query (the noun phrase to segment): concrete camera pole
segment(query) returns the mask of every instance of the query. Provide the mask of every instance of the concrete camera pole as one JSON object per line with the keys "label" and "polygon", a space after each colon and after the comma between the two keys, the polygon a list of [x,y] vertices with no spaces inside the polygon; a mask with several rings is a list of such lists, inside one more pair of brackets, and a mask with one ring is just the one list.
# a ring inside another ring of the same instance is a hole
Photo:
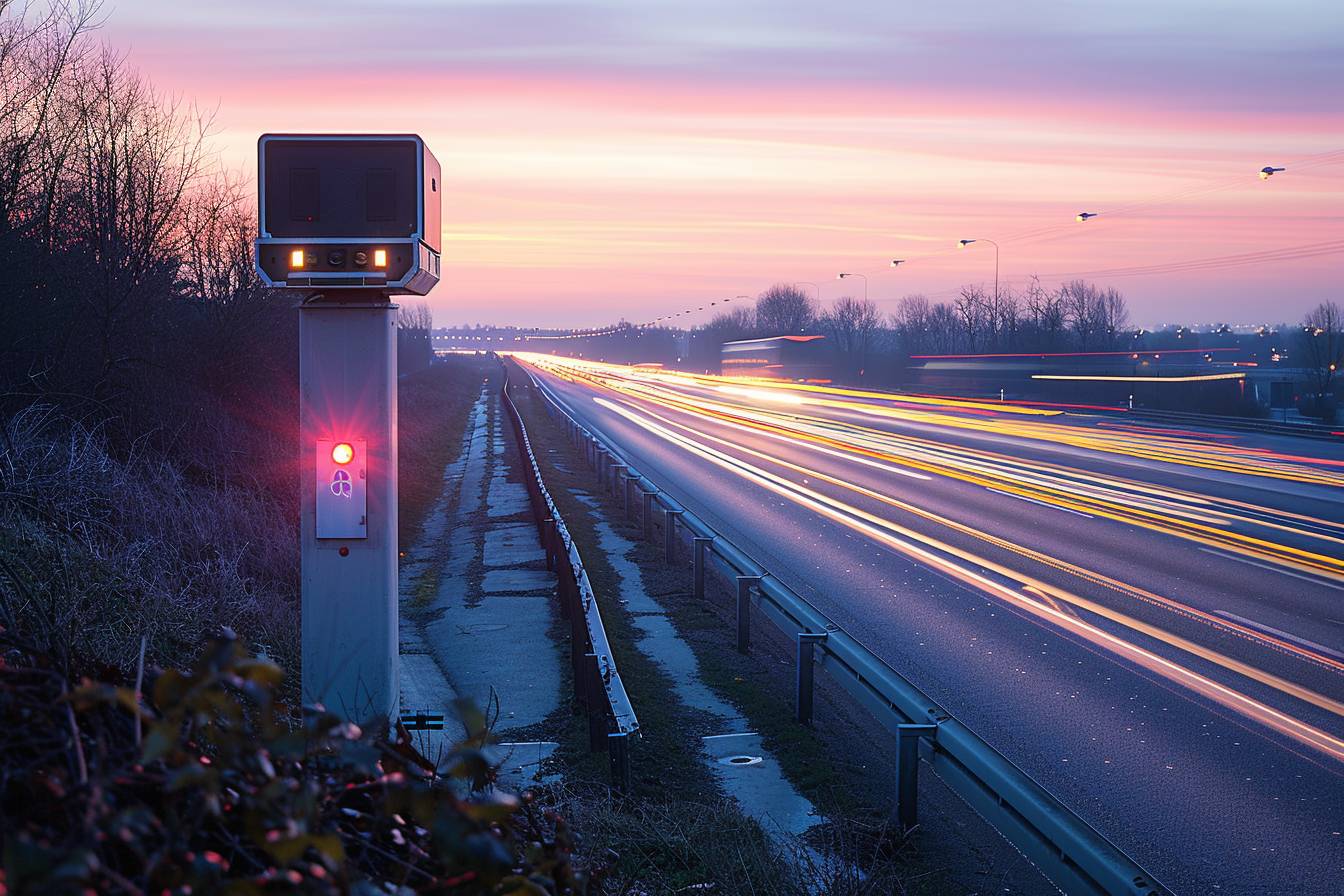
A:
{"label": "concrete camera pole", "polygon": [[303,303],[299,309],[300,374],[301,590],[302,689],[304,702],[318,702],[347,719],[360,722],[395,718],[399,708],[397,437],[397,378],[396,305],[365,293],[348,296],[331,292]]}

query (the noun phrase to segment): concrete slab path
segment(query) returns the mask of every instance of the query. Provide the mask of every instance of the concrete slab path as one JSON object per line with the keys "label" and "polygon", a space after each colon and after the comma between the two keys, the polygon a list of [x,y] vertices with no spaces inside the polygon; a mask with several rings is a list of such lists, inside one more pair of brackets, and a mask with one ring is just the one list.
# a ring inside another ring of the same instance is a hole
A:
{"label": "concrete slab path", "polygon": [[470,414],[460,457],[445,470],[443,495],[431,511],[416,544],[401,559],[402,712],[444,714],[446,722],[443,732],[425,731],[417,734],[430,757],[451,745],[463,731],[453,715],[454,700],[466,698],[495,719],[494,732],[501,742],[492,750],[501,762],[501,778],[516,787],[531,782],[556,745],[549,741],[510,737],[517,732],[532,735],[561,704],[561,650],[548,634],[556,613],[554,575],[545,569],[545,556],[532,525],[526,490],[510,463],[515,456],[506,450],[505,420],[496,389],[486,384]]}

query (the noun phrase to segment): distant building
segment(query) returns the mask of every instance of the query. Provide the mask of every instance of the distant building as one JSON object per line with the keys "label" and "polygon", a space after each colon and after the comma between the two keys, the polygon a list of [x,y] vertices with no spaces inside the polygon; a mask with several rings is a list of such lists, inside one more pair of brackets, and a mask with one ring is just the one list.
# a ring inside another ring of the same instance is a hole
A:
{"label": "distant building", "polygon": [[833,376],[833,364],[823,337],[819,335],[786,335],[724,343],[721,349],[721,371],[723,375],[754,377],[820,383],[830,383]]}

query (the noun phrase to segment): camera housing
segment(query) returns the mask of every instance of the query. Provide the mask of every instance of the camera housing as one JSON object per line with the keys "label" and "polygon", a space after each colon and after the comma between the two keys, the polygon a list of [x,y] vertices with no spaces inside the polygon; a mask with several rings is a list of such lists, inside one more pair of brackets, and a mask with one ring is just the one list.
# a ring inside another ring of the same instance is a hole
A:
{"label": "camera housing", "polygon": [[258,142],[259,235],[255,242],[255,263],[260,276],[267,286],[322,291],[366,290],[384,295],[426,295],[440,279],[441,223],[441,165],[417,134],[264,134]]}

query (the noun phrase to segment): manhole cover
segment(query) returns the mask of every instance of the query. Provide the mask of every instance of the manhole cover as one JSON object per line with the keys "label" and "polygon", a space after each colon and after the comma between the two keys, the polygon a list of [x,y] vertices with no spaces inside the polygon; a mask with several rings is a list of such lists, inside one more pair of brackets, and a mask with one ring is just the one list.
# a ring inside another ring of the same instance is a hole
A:
{"label": "manhole cover", "polygon": [[746,766],[758,764],[763,761],[762,757],[743,755],[735,755],[722,758],[719,761],[723,764],[733,766]]}
{"label": "manhole cover", "polygon": [[507,624],[489,623],[480,623],[458,627],[463,634],[476,634],[494,632],[503,630],[507,628]]}

